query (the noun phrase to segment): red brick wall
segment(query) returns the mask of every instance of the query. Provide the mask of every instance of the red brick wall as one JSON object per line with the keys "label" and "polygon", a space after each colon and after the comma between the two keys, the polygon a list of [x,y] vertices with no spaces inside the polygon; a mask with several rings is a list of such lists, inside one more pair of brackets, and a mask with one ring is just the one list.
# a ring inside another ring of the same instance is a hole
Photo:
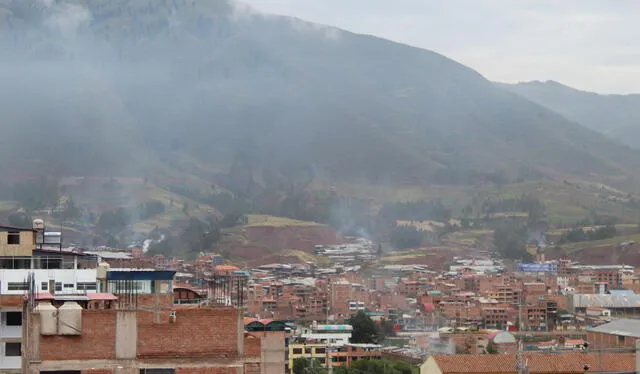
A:
{"label": "red brick wall", "polygon": [[244,369],[244,374],[259,374],[261,373],[261,369],[260,364],[256,363],[252,363],[250,364],[245,364]]}
{"label": "red brick wall", "polygon": [[593,348],[634,348],[635,344],[636,338],[630,337],[623,337],[619,338],[617,335],[601,333],[599,332],[587,331],[587,340]]}
{"label": "red brick wall", "polygon": [[20,307],[23,305],[24,301],[24,296],[22,295],[0,295],[0,305],[7,307],[8,306],[16,307]]}
{"label": "red brick wall", "polygon": [[237,347],[238,339],[238,327],[239,311],[231,307],[207,309],[203,308],[193,309],[178,309],[176,314],[177,318],[175,323],[164,322],[157,324],[153,322],[154,313],[145,311],[138,311],[138,338],[137,347],[138,357],[224,357],[236,357],[238,353]]}
{"label": "red brick wall", "polygon": [[[137,299],[136,301],[138,307],[149,307],[155,305],[155,294],[145,294],[141,295],[137,295]],[[159,295],[159,305],[162,307],[169,308],[173,307],[173,300],[174,296],[173,293],[165,293]]]}
{"label": "red brick wall", "polygon": [[244,347],[245,357],[257,358],[261,358],[261,351],[262,347],[261,342],[261,338],[249,335],[245,335],[244,340]]}
{"label": "red brick wall", "polygon": [[84,310],[82,317],[82,335],[76,336],[41,336],[40,343],[40,356],[41,360],[96,359],[110,359],[115,358],[115,334],[116,314],[114,310]]}
{"label": "red brick wall", "polygon": [[219,367],[214,368],[176,368],[176,374],[237,374],[237,368],[231,367],[227,368]]}

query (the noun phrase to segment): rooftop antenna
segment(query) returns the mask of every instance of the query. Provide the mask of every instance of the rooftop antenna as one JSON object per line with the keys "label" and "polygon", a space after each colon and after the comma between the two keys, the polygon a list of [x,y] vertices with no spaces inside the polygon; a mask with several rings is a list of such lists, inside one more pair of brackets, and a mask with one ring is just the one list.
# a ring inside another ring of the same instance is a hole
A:
{"label": "rooftop antenna", "polygon": [[518,374],[528,374],[528,368],[526,359],[524,358],[523,351],[523,343],[521,338],[518,342],[518,348],[516,354],[516,369]]}

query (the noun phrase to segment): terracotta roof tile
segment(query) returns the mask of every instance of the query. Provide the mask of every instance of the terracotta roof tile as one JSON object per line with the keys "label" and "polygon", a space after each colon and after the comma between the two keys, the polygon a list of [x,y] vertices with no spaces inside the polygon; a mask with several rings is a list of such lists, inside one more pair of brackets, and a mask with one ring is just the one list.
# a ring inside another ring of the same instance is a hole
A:
{"label": "terracotta roof tile", "polygon": [[[585,373],[584,366],[589,365],[589,372],[635,372],[635,355],[631,353],[588,353],[578,352],[556,353],[537,353],[525,352],[524,356],[530,373]],[[468,354],[460,355],[433,355],[432,357],[444,373],[512,373],[516,371],[516,354],[504,354],[492,355],[482,354],[476,355]]]}

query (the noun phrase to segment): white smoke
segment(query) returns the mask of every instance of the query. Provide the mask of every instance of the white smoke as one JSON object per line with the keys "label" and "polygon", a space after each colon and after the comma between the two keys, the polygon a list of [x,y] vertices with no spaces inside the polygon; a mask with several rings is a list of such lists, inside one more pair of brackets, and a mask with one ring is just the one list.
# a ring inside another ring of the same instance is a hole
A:
{"label": "white smoke", "polygon": [[251,19],[255,17],[266,17],[266,14],[248,5],[237,1],[231,1],[230,4],[232,8],[231,19],[235,21],[240,20],[247,19]]}
{"label": "white smoke", "polygon": [[143,241],[142,249],[143,253],[147,253],[154,242],[159,243],[165,240],[166,236],[163,234],[162,233],[159,239],[160,240],[155,241],[152,239],[147,239]]}
{"label": "white smoke", "polygon": [[326,39],[335,41],[341,39],[341,30],[337,28],[333,27],[309,22],[294,18],[291,18],[290,22],[293,29],[298,31],[302,33],[305,33],[322,37]]}
{"label": "white smoke", "polygon": [[147,239],[145,240],[144,240],[142,248],[143,253],[147,253],[149,249],[152,242],[152,240],[151,239]]}
{"label": "white smoke", "polygon": [[60,32],[64,35],[69,36],[75,35],[81,27],[86,26],[92,19],[91,14],[87,8],[78,4],[72,4],[66,3],[53,5],[52,0],[43,0],[43,5],[50,9],[50,15],[44,22],[47,27]]}

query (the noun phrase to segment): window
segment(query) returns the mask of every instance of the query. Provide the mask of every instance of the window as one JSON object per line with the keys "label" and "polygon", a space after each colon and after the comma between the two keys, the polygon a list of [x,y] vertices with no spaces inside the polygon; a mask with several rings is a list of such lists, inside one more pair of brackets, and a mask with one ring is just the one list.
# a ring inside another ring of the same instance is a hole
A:
{"label": "window", "polygon": [[6,258],[0,259],[0,268],[5,269],[30,269],[31,265],[31,258],[15,257]]}
{"label": "window", "polygon": [[6,325],[9,326],[21,326],[22,324],[22,312],[7,312],[6,315]]}
{"label": "window", "polygon": [[62,283],[60,282],[56,282],[55,285],[55,291],[62,291]]}
{"label": "window", "polygon": [[48,282],[41,282],[41,290],[43,291],[47,291],[48,289]]}
{"label": "window", "polygon": [[80,290],[84,290],[86,291],[91,290],[95,291],[97,288],[97,286],[95,282],[78,282],[77,285],[77,289]]}
{"label": "window", "polygon": [[64,283],[64,288],[74,288],[74,284],[72,282],[71,284],[67,283],[65,285]]}
{"label": "window", "polygon": [[617,338],[619,344],[624,344],[625,340],[625,336],[622,335],[618,335]]}
{"label": "window", "polygon": [[21,356],[21,343],[5,343],[5,356],[10,357],[17,357]]}
{"label": "window", "polygon": [[312,352],[312,348],[305,348],[305,354],[311,354]]}
{"label": "window", "polygon": [[175,369],[161,368],[157,369],[140,369],[140,374],[175,374]]}
{"label": "window", "polygon": [[316,348],[315,351],[316,354],[324,354],[326,353],[326,349],[324,348]]}
{"label": "window", "polygon": [[20,232],[16,231],[9,231],[8,234],[7,243],[10,245],[19,245],[20,243]]}
{"label": "window", "polygon": [[293,350],[293,354],[302,354],[302,348],[294,348]]}
{"label": "window", "polygon": [[27,282],[8,282],[7,287],[8,290],[11,291],[26,291],[30,288],[29,287]]}

